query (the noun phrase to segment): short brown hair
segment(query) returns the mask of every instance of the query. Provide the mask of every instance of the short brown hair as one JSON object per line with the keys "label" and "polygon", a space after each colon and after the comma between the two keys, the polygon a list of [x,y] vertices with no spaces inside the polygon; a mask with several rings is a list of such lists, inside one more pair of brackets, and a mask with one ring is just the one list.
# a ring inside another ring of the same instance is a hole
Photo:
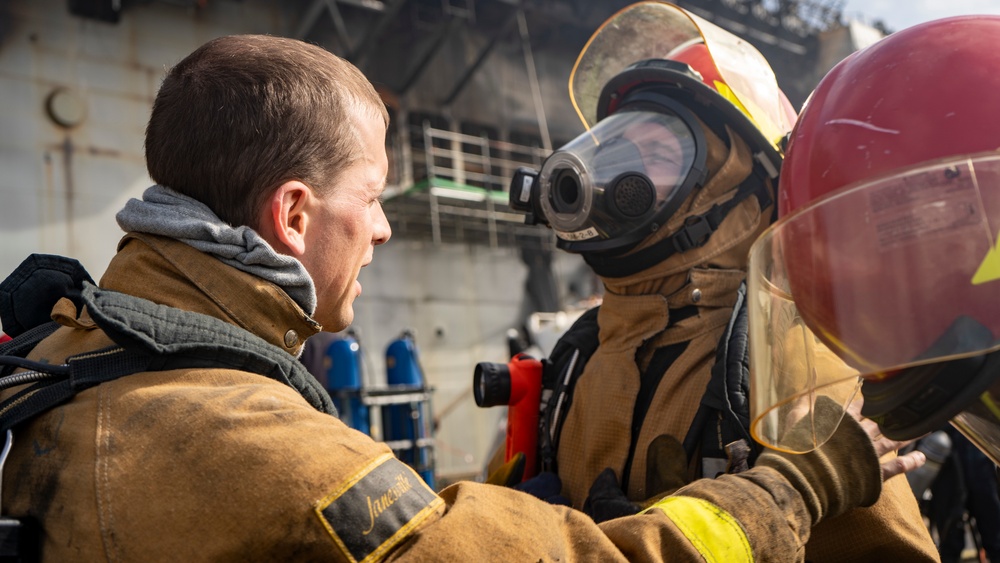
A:
{"label": "short brown hair", "polygon": [[230,225],[257,227],[259,209],[273,189],[288,180],[300,180],[321,193],[333,188],[339,171],[361,157],[356,118],[362,116],[381,117],[388,127],[388,112],[372,85],[354,65],[317,46],[291,39],[258,35],[238,35],[216,38],[195,50],[167,73],[156,97],[146,131],[145,150],[149,176],[156,182],[203,202]]}

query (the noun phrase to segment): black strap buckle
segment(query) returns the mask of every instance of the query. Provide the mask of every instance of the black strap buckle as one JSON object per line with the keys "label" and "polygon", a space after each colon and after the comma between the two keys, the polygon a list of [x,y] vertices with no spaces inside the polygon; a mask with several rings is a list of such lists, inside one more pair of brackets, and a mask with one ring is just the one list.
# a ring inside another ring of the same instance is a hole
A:
{"label": "black strap buckle", "polygon": [[704,245],[715,230],[705,214],[704,215],[692,216],[686,219],[683,227],[676,232],[672,237],[673,245],[677,253],[682,253],[694,248]]}

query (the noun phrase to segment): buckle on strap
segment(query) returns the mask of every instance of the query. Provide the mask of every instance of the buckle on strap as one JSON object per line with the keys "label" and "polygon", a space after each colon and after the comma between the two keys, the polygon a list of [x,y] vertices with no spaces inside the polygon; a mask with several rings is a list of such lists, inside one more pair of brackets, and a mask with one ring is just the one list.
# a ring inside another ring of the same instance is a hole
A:
{"label": "buckle on strap", "polygon": [[689,217],[684,221],[684,226],[675,233],[672,237],[673,246],[677,253],[682,253],[705,244],[715,229],[708,218],[709,214]]}

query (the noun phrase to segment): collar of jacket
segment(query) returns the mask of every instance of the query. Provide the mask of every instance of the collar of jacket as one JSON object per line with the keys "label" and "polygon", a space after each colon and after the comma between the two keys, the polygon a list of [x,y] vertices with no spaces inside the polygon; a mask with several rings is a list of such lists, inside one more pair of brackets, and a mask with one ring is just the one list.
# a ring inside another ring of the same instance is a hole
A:
{"label": "collar of jacket", "polygon": [[739,270],[692,269],[686,276],[686,283],[668,295],[656,293],[636,295],[624,295],[615,293],[608,288],[598,313],[598,323],[600,327],[600,341],[602,346],[619,346],[625,349],[633,349],[646,340],[664,331],[670,323],[670,310],[695,305],[700,309],[733,308],[737,299],[737,291],[746,274]]}
{"label": "collar of jacket", "polygon": [[267,281],[224,264],[215,258],[179,241],[165,237],[140,233],[127,233],[119,243],[118,252],[109,265],[100,283],[101,287],[143,298],[156,303],[212,316],[245,329],[295,356],[299,356],[306,339],[320,331],[322,327],[306,313],[279,287]]}

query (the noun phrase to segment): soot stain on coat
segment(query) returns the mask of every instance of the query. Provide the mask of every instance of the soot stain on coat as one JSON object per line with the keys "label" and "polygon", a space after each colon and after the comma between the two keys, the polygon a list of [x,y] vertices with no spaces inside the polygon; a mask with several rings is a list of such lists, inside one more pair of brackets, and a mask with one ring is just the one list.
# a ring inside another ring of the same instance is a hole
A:
{"label": "soot stain on coat", "polygon": [[61,428],[65,420],[65,409],[61,408],[57,408],[53,412],[52,416],[56,417],[55,426],[51,433],[51,441],[43,440],[49,444],[47,445],[36,436],[32,442],[34,457],[41,457],[49,454],[56,446]]}
{"label": "soot stain on coat", "polygon": [[[57,439],[63,426],[65,418],[65,409],[60,407],[36,421],[31,425],[36,437],[30,445],[30,451],[26,451],[27,445],[23,448],[15,448],[16,456],[7,477],[4,481],[5,491],[10,491],[9,496],[5,495],[8,500],[5,506],[21,513],[10,512],[14,517],[32,516],[41,521],[45,521],[50,513],[58,512],[62,507],[55,505],[59,491],[63,489],[61,469],[72,456],[73,444],[69,441],[60,444]],[[9,502],[10,498],[21,502]],[[21,505],[26,499],[28,504]]]}

